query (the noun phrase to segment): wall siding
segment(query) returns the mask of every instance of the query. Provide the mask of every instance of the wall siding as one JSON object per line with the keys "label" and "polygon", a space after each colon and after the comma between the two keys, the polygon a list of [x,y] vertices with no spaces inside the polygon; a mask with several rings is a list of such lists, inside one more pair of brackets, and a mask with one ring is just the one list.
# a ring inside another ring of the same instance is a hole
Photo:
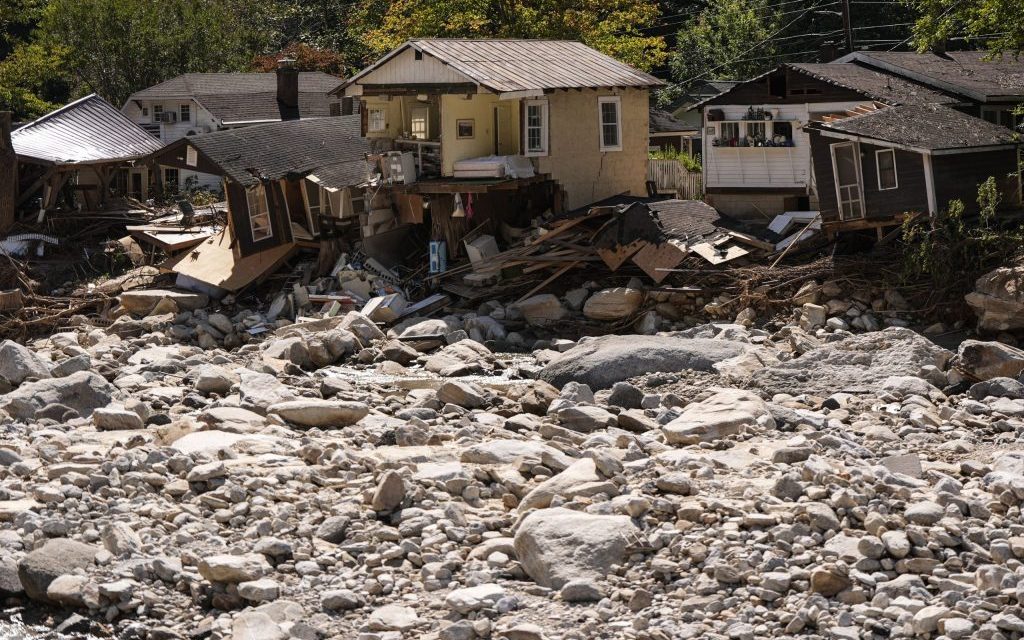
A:
{"label": "wall siding", "polygon": [[[790,70],[777,70],[771,74],[761,79],[737,86],[725,96],[711,99],[706,105],[717,108],[720,104],[747,104],[802,105],[808,102],[832,102],[851,101],[864,102],[867,98],[861,94]],[[787,97],[772,96],[769,88],[769,78],[781,74],[786,73]],[[812,95],[792,95],[793,89],[814,89],[820,92]]]}
{"label": "wall siding", "polygon": [[944,210],[951,199],[959,199],[963,202],[968,213],[978,213],[977,201],[977,187],[990,176],[995,177],[1003,194],[1003,206],[1012,206],[1018,204],[1017,179],[1008,175],[1016,171],[1017,163],[1015,150],[1000,150],[994,151],[952,155],[942,155],[933,157],[933,167],[935,178],[937,207]]}
{"label": "wall siding", "polygon": [[[546,95],[549,105],[549,155],[535,158],[540,172],[551,174],[561,185],[566,192],[568,208],[577,208],[620,193],[644,196],[649,136],[649,92],[645,89],[626,89],[622,90],[558,90]],[[598,97],[616,95],[621,96],[622,151],[600,152]]]}
{"label": "wall siding", "polygon": [[[494,155],[495,151],[494,136],[494,108],[498,105],[508,105],[512,110],[512,126],[517,129],[513,138],[516,153],[518,149],[520,116],[519,111],[519,101],[507,100],[500,102],[496,94],[475,94],[469,99],[461,95],[447,95],[441,95],[441,133],[442,175],[448,176],[452,175],[454,162],[464,159]],[[474,137],[469,139],[457,139],[457,120],[474,120]]]}
{"label": "wall siding", "polygon": [[416,60],[414,49],[407,48],[377,69],[369,73],[359,80],[360,84],[404,84],[408,85],[423,84],[446,84],[472,82],[470,78],[448,65],[443,64],[437,59],[424,53],[421,60]]}

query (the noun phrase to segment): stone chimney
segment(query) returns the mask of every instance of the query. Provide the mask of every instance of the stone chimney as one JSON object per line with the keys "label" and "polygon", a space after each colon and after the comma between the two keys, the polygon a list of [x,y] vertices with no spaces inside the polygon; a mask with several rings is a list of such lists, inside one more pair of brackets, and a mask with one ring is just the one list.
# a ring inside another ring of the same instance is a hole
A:
{"label": "stone chimney", "polygon": [[282,119],[295,119],[299,117],[298,111],[299,91],[298,85],[299,73],[295,68],[295,59],[285,58],[278,61],[278,67],[276,71],[277,79],[277,98],[282,114]]}

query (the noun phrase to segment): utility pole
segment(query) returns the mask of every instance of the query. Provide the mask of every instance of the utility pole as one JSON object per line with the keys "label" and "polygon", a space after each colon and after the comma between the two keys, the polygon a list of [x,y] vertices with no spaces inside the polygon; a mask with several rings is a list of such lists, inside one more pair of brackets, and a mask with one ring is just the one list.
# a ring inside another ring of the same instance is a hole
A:
{"label": "utility pole", "polygon": [[850,0],[842,0],[842,11],[847,53],[854,53],[854,40],[851,15]]}

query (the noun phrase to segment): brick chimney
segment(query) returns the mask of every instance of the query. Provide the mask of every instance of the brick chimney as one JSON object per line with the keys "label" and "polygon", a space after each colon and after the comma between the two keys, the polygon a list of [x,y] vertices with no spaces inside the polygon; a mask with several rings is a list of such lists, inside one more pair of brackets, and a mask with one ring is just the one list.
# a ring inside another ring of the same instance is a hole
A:
{"label": "brick chimney", "polygon": [[283,120],[299,118],[298,107],[299,92],[298,85],[299,73],[295,68],[295,59],[285,58],[278,61],[278,67],[276,71],[277,81],[277,97]]}

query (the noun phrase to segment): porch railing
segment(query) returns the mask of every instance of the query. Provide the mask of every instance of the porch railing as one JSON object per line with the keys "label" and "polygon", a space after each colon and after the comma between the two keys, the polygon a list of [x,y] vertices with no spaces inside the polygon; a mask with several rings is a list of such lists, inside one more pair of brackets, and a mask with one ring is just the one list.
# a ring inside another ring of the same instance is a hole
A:
{"label": "porch railing", "polygon": [[441,167],[440,142],[414,139],[395,139],[395,150],[413,152],[415,160],[417,174],[420,179],[441,177]]}

